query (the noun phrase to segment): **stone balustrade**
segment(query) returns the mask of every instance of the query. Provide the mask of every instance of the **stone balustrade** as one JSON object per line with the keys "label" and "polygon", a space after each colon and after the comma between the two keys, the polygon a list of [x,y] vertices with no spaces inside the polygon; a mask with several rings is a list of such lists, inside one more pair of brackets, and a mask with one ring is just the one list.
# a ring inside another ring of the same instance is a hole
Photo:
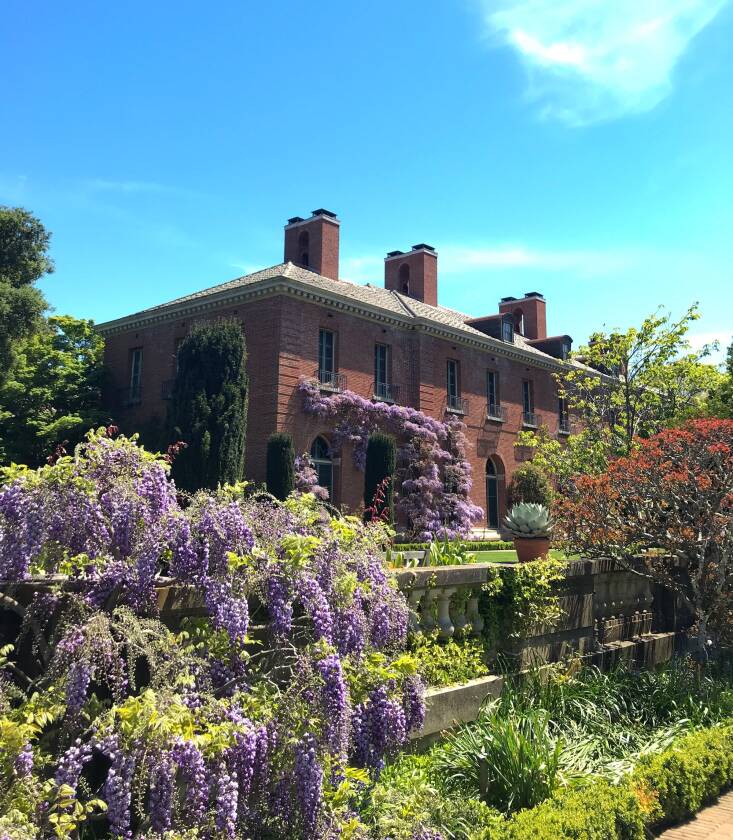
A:
{"label": "stone balustrade", "polygon": [[[554,661],[571,653],[590,654],[617,644],[650,637],[655,632],[669,632],[680,629],[659,615],[654,602],[654,587],[649,580],[606,559],[573,561],[569,563],[567,576],[559,585],[558,592],[562,617],[553,627],[535,625],[518,645],[503,639],[499,645],[517,654],[524,665]],[[437,632],[438,638],[444,640],[463,635],[479,636],[485,623],[479,612],[479,600],[482,587],[498,568],[509,568],[515,564],[492,564],[488,563],[457,566],[419,567],[393,571],[399,588],[405,593],[410,609],[410,628],[428,633]]]}

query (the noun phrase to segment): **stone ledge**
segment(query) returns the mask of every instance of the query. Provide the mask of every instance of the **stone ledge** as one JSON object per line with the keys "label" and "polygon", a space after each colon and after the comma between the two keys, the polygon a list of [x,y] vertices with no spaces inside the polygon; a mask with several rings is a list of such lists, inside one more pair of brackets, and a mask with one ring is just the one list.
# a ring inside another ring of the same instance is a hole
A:
{"label": "stone ledge", "polygon": [[497,675],[478,678],[462,684],[443,688],[429,688],[426,694],[426,715],[424,725],[420,732],[415,735],[415,739],[423,739],[452,728],[457,725],[475,720],[482,705],[486,699],[499,697],[503,689],[504,677]]}

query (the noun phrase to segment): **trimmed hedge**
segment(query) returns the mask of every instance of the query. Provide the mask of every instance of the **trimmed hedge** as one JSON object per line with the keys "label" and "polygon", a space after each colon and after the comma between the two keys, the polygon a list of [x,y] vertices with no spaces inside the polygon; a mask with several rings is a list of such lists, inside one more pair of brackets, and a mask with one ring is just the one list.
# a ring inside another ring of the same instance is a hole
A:
{"label": "trimmed hedge", "polygon": [[588,781],[561,791],[537,807],[517,814],[506,823],[504,836],[510,840],[554,840],[558,838],[576,838],[586,840],[644,840],[646,827],[655,828],[682,821],[694,814],[733,784],[733,722],[725,725],[695,732],[681,738],[670,748],[659,754],[643,758],[629,778],[616,786],[602,780]]}
{"label": "trimmed hedge", "polygon": [[532,809],[520,812],[506,823],[504,837],[508,840],[601,840],[645,840],[646,814],[638,798],[628,783],[615,786],[604,779],[561,790],[550,799]]}
{"label": "trimmed hedge", "polygon": [[656,801],[651,820],[652,825],[658,826],[684,820],[700,810],[702,806],[712,801],[726,788],[733,784],[733,722],[721,726],[692,733],[676,742],[667,750],[659,754],[643,758],[631,777],[642,793],[646,787]]}
{"label": "trimmed hedge", "polygon": [[295,456],[292,436],[287,433],[273,433],[267,441],[266,460],[266,485],[269,492],[277,499],[284,500],[293,492],[295,486],[294,469]]}
{"label": "trimmed hedge", "polygon": [[[469,551],[475,552],[480,551],[489,551],[514,550],[514,543],[510,541],[495,540],[497,541],[465,541],[461,544]],[[392,551],[417,551],[428,550],[430,543],[403,543],[395,542],[392,547]]]}

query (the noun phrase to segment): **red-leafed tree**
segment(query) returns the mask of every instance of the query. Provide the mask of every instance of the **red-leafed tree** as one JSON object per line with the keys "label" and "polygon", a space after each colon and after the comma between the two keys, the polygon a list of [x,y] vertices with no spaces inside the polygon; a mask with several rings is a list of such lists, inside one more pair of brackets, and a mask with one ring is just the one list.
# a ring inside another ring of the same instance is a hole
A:
{"label": "red-leafed tree", "polygon": [[[704,657],[709,645],[733,644],[733,420],[695,420],[678,429],[668,429],[640,443],[637,451],[631,456],[614,460],[603,475],[578,477],[574,496],[556,500],[556,513],[567,546],[588,556],[610,556],[676,592],[693,613],[700,655]],[[657,550],[645,555],[641,565],[631,559],[651,549]]]}

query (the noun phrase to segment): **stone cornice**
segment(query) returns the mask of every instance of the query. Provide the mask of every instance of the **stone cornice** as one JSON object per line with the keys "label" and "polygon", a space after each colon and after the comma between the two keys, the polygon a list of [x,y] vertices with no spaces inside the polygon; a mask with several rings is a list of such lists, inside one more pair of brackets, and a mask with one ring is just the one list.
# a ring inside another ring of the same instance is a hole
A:
{"label": "stone cornice", "polygon": [[237,286],[197,298],[189,299],[153,310],[148,310],[97,325],[97,329],[104,337],[146,328],[175,320],[203,316],[215,309],[278,295],[288,295],[374,321],[390,324],[403,329],[423,332],[435,337],[515,360],[530,366],[551,370],[562,370],[566,364],[552,357],[542,358],[536,353],[488,336],[473,335],[451,326],[420,316],[409,317],[350,297],[284,276],[279,276],[247,285]]}

